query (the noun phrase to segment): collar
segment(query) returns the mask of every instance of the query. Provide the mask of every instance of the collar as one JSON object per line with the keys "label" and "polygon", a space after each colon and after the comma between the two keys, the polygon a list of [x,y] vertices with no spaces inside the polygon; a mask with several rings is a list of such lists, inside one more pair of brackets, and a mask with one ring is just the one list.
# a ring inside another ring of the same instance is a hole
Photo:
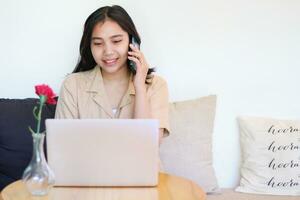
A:
{"label": "collar", "polygon": [[[104,85],[102,74],[99,66],[97,65],[95,68],[87,72],[88,85],[86,91],[87,92],[89,92],[94,93],[93,98],[93,99],[98,105],[102,107],[105,112],[112,118],[114,118],[114,114],[113,114],[111,106],[107,97],[106,92]],[[133,102],[132,94],[133,95],[135,95],[135,91],[132,79],[133,75],[131,73],[129,81],[130,80],[128,88],[125,94],[120,103],[119,109]]]}
{"label": "collar", "polygon": [[[88,92],[92,92],[99,93],[99,91],[105,91],[103,79],[102,72],[101,74],[100,66],[96,65],[87,75],[88,80],[90,83],[86,90]],[[133,75],[131,72],[130,76],[129,81],[130,79],[128,89],[126,93],[131,95],[135,95],[135,91],[133,81]],[[102,92],[101,94],[103,94]]]}
{"label": "collar", "polygon": [[[92,70],[88,71],[87,77],[88,85],[86,91],[88,92],[92,92],[99,93],[99,91],[106,91],[103,89],[105,89],[104,87],[102,74],[99,66],[97,64]],[[101,92],[100,94],[102,94]]]}

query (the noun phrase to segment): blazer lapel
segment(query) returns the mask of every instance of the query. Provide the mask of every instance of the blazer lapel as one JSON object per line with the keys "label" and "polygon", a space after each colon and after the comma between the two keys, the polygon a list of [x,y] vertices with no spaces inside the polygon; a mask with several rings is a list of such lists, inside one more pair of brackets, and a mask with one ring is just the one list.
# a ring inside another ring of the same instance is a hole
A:
{"label": "blazer lapel", "polygon": [[87,92],[89,92],[94,93],[93,98],[93,99],[105,112],[107,114],[112,118],[113,118],[113,115],[112,110],[108,101],[104,86],[102,75],[101,71],[99,66],[96,66],[90,75],[90,79],[91,83],[89,89],[88,87]]}
{"label": "blazer lapel", "polygon": [[[130,81],[129,84],[128,89],[126,93],[122,99],[120,106],[120,109],[127,105],[132,103],[133,101],[133,96],[135,95],[135,91],[134,86],[132,81]],[[130,80],[132,80],[132,77],[130,77]]]}

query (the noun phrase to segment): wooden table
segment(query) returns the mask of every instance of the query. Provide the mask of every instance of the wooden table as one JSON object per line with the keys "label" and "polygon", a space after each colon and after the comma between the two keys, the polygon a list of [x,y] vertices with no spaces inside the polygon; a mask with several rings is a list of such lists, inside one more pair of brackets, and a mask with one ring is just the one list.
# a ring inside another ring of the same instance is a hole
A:
{"label": "wooden table", "polygon": [[47,196],[36,197],[31,195],[26,189],[22,181],[17,181],[9,185],[2,190],[0,200],[2,195],[3,200],[91,200],[159,200],[205,200],[206,198],[205,192],[198,186],[193,182],[183,178],[171,175],[160,173],[159,178],[159,183],[157,187],[125,187],[127,188],[116,187],[112,188],[112,187],[107,188],[103,187],[54,187]]}

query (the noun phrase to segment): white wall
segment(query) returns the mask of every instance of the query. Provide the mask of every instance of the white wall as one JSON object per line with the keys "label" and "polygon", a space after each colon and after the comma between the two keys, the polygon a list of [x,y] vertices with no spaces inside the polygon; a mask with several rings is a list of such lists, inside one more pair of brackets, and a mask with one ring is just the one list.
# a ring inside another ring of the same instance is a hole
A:
{"label": "white wall", "polygon": [[130,13],[143,39],[142,48],[150,64],[158,68],[158,73],[165,77],[169,84],[170,96],[172,101],[194,98],[210,94],[218,94],[217,112],[214,135],[214,155],[215,167],[220,185],[224,187],[231,187],[237,184],[239,174],[238,170],[240,158],[237,127],[235,117],[239,115],[271,116],[279,118],[299,118],[300,108],[299,78],[300,74],[300,0],[211,0],[159,1],[161,0],[143,1],[134,0],[126,1],[67,0],[63,1],[57,0],[46,1],[34,0],[0,0],[0,65],[1,69],[0,78],[0,97],[16,98],[35,97],[33,86],[39,83],[48,83],[58,94],[60,85],[65,75],[73,70],[77,60],[79,45],[83,24],[87,16],[98,7],[108,4],[120,4]]}

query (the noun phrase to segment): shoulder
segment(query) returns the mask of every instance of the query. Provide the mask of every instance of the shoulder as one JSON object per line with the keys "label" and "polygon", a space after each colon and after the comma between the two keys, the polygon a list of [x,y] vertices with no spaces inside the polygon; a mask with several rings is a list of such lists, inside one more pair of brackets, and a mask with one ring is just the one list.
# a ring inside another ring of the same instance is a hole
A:
{"label": "shoulder", "polygon": [[153,74],[150,80],[150,87],[157,88],[163,87],[163,86],[167,87],[167,83],[165,79],[162,77],[158,75],[154,74],[154,76]]}
{"label": "shoulder", "polygon": [[152,75],[151,79],[149,80],[150,82],[147,87],[148,87],[148,94],[151,96],[159,92],[159,93],[163,92],[164,93],[168,93],[168,88],[166,80],[162,77],[158,75],[154,74],[156,75]]}
{"label": "shoulder", "polygon": [[63,82],[63,86],[68,88],[71,87],[71,88],[75,87],[79,87],[85,85],[85,83],[86,83],[90,82],[88,81],[93,79],[94,69],[90,70],[82,72],[72,73],[67,75]]}

